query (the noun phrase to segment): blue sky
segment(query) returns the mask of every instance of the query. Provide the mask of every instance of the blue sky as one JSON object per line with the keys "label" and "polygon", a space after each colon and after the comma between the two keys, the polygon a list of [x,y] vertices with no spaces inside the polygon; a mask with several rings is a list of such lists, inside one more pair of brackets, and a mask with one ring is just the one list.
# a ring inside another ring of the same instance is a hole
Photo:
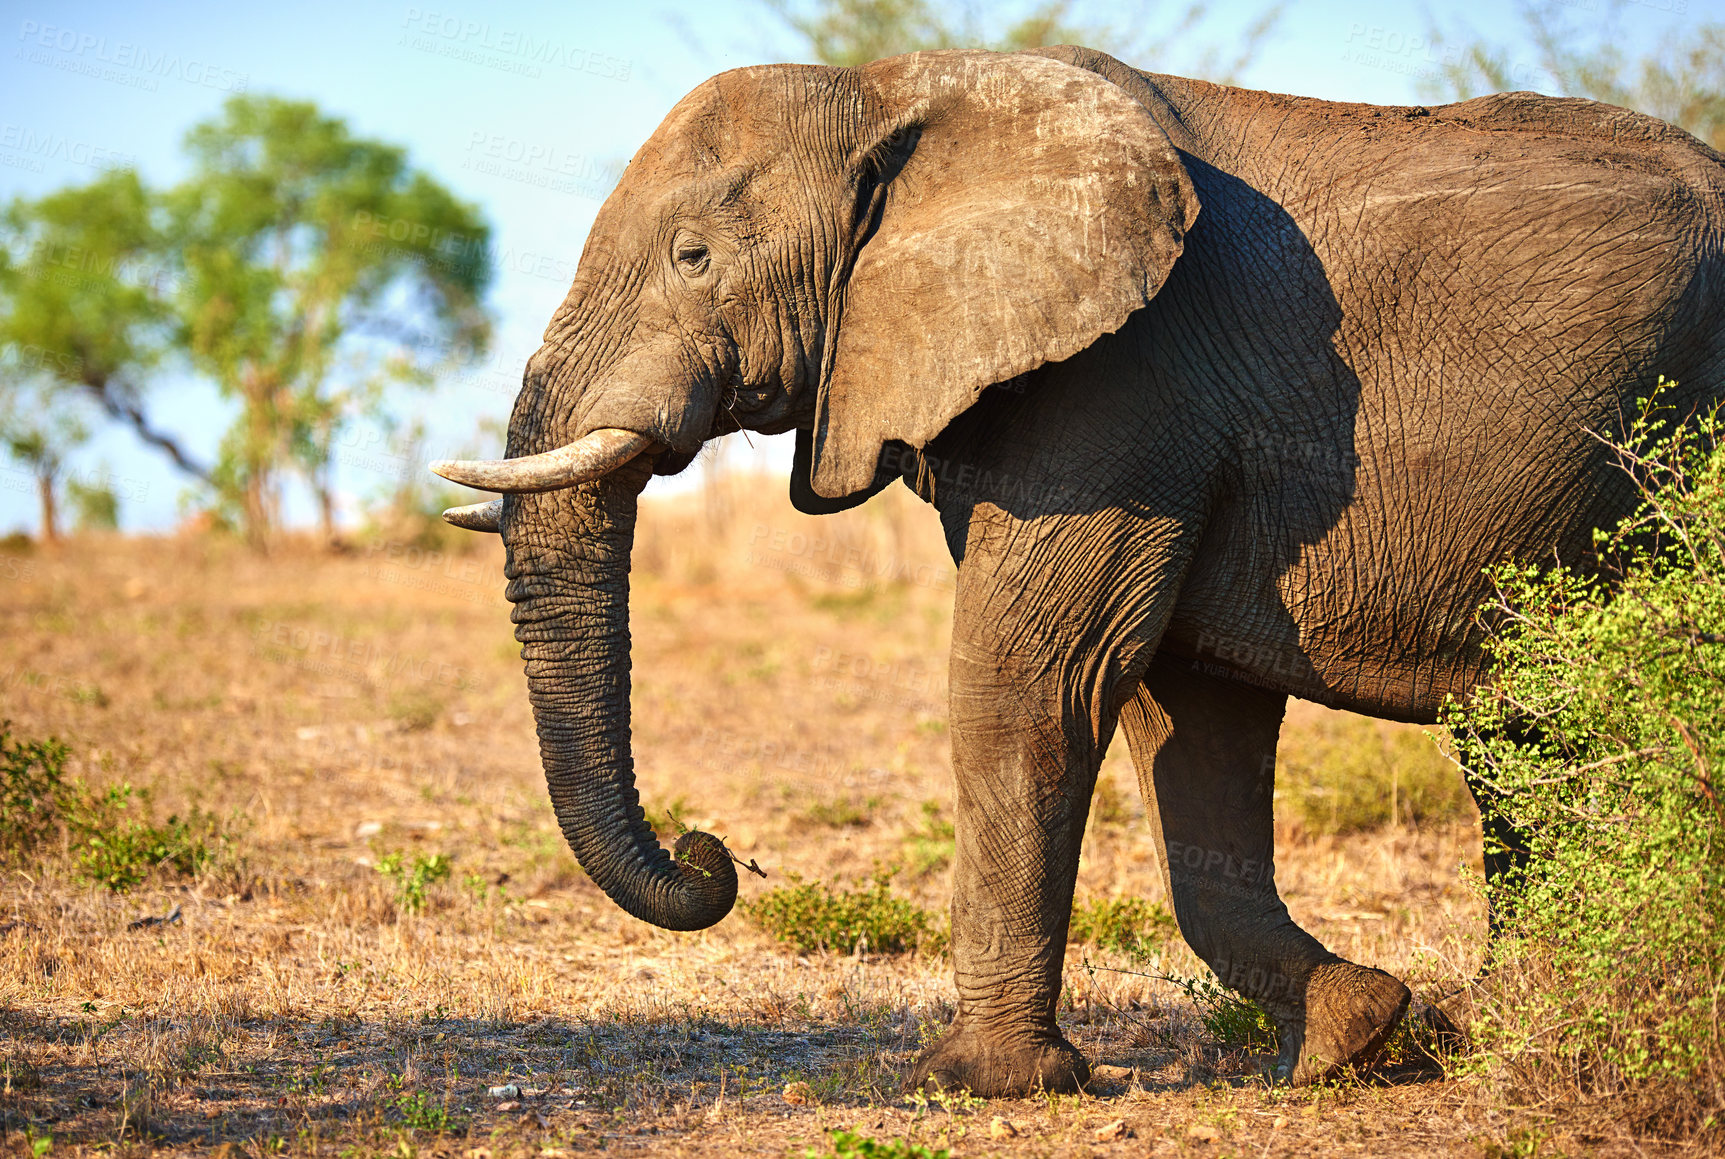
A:
{"label": "blue sky", "polygon": [[[407,147],[414,162],[484,209],[493,226],[500,266],[490,299],[498,324],[492,358],[446,379],[431,393],[402,395],[396,410],[428,424],[428,457],[463,446],[494,452],[477,433],[482,419],[506,416],[523,364],[564,291],[614,167],[628,158],[681,96],[712,73],[749,64],[798,59],[796,38],[757,0],[700,2],[420,3],[320,0],[284,5],[221,3],[8,3],[0,13],[0,201],[88,181],[102,165],[134,164],[150,182],[168,183],[183,175],[180,138],[237,90],[312,99],[360,133]],[[1518,43],[1521,29],[1512,4],[1492,2],[1435,7],[1415,0],[1291,0],[1256,61],[1239,80],[1248,86],[1342,100],[1416,104],[1442,56],[1427,37],[1435,13],[1452,30],[1463,24],[1498,41]],[[167,530],[176,523],[185,480],[125,430],[104,428],[73,460],[73,473],[111,472],[122,495],[122,521],[129,530]],[[1605,28],[1632,53],[1703,22],[1725,19],[1725,0],[1572,0],[1561,9],[1573,28],[1590,37]],[[184,376],[161,379],[149,395],[152,416],[206,456],[212,456],[230,411],[208,384]],[[405,461],[376,428],[358,429],[338,459],[337,483],[349,511],[419,464]],[[1163,46],[1161,59],[1131,61],[1176,72],[1195,61],[1202,42],[1231,43],[1264,6],[1259,0],[1216,0],[1196,34]],[[1157,45],[1154,29],[1176,24],[1184,2],[1157,5],[1089,3],[1075,13],[1084,22],[1147,29],[1143,43]],[[0,463],[0,531],[36,528],[33,482],[17,465]],[[755,438],[756,447],[728,447],[729,461],[788,462],[784,447]],[[309,522],[312,506],[297,488],[287,495],[290,522]],[[1546,89],[1528,51],[1517,83]]]}

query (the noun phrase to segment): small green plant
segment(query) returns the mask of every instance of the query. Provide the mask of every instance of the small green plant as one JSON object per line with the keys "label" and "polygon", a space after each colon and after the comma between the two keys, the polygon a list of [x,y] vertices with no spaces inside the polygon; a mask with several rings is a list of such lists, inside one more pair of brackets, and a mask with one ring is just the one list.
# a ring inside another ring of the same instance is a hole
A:
{"label": "small green plant", "polygon": [[80,876],[123,893],[161,870],[192,878],[204,872],[232,841],[232,834],[213,816],[195,807],[183,818],[173,814],[161,825],[150,819],[147,791],[122,782],[99,793],[64,772],[70,750],[58,741],[13,741],[7,724],[0,724],[0,859],[33,857],[53,839],[62,835]]}
{"label": "small green plant", "polygon": [[73,509],[76,526],[81,530],[117,530],[119,521],[119,497],[112,486],[100,481],[83,482],[72,478],[67,485],[67,493]]}
{"label": "small green plant", "polygon": [[1093,790],[1089,818],[1092,825],[1118,827],[1128,825],[1132,818],[1132,802],[1129,795],[1121,791],[1114,777],[1104,770],[1098,776]]}
{"label": "small green plant", "polygon": [[906,1097],[906,1101],[918,1115],[927,1114],[931,1105],[938,1107],[949,1115],[956,1115],[973,1113],[987,1105],[987,1100],[974,1096],[968,1088],[949,1089],[939,1088],[931,1093],[922,1089],[913,1090]]}
{"label": "small green plant", "polygon": [[1142,954],[1166,944],[1177,932],[1176,920],[1162,905],[1135,898],[1096,899],[1073,908],[1067,941],[1077,944],[1089,944],[1101,949],[1133,954]]}
{"label": "small green plant", "polygon": [[806,883],[793,876],[791,885],[774,889],[746,907],[746,913],[767,932],[802,952],[830,949],[847,952],[902,953],[912,951],[938,952],[945,947],[946,936],[936,928],[934,916],[908,900],[892,895],[890,872],[877,873],[868,887],[855,890],[835,889],[819,882]]}
{"label": "small green plant", "polygon": [[[686,796],[678,795],[668,802],[651,805],[643,804],[643,812],[656,837],[662,842],[668,843],[673,841],[689,828],[680,820],[694,810]],[[560,857],[566,852],[558,841],[555,845],[555,854]]]}
{"label": "small green plant", "polygon": [[375,868],[381,874],[396,883],[398,904],[405,912],[418,913],[425,909],[428,887],[451,877],[452,860],[444,854],[434,854],[428,857],[416,854],[409,860],[400,852],[393,852],[380,857]]}
{"label": "small green plant", "polygon": [[14,1092],[38,1089],[42,1085],[40,1072],[30,1059],[20,1053],[12,1053],[0,1058],[0,1094],[10,1094]]}
{"label": "small green plant", "polygon": [[308,1072],[301,1068],[289,1082],[288,1089],[296,1093],[317,1096],[325,1092],[329,1079],[336,1073],[332,1064],[319,1064]]}
{"label": "small green plant", "polygon": [[955,854],[955,830],[952,822],[944,817],[940,805],[931,800],[922,802],[919,823],[906,835],[905,850],[911,872],[919,877],[946,869]]}
{"label": "small green plant", "polygon": [[89,795],[77,805],[71,824],[83,835],[76,861],[84,877],[121,893],[142,884],[154,870],[166,868],[182,876],[195,877],[215,859],[225,836],[216,820],[195,806],[185,820],[172,814],[163,825],[133,814],[134,803],[141,809],[147,795],[123,783],[98,796]]}
{"label": "small green plant", "polygon": [[828,1132],[829,1148],[824,1151],[812,1148],[805,1151],[805,1159],[950,1159],[950,1150],[936,1149],[902,1139],[879,1141],[854,1132],[836,1129]]}
{"label": "small green plant", "polygon": [[859,801],[852,797],[836,797],[828,801],[818,802],[808,808],[802,815],[803,820],[809,824],[835,828],[860,827],[868,825],[882,804],[881,798],[869,797]]}
{"label": "small green plant", "polygon": [[812,607],[832,614],[842,620],[852,619],[875,610],[883,592],[872,584],[848,591],[815,593],[808,601]]}
{"label": "small green plant", "polygon": [[1416,825],[1464,819],[1470,815],[1469,797],[1463,777],[1431,737],[1419,731],[1340,713],[1323,714],[1305,727],[1287,729],[1277,752],[1276,805],[1279,817],[1295,820],[1308,832],[1334,834],[1368,831],[1391,823]]}
{"label": "small green plant", "polygon": [[488,899],[491,891],[491,883],[481,874],[472,873],[464,875],[461,886],[474,899],[475,903],[483,905]]}
{"label": "small green plant", "polygon": [[45,741],[12,740],[9,722],[0,723],[0,854],[27,856],[58,833],[76,790],[66,779],[64,768],[69,751],[65,745],[52,739]]}
{"label": "small green plant", "polygon": [[1224,1047],[1262,1054],[1277,1049],[1279,1038],[1270,1016],[1255,1002],[1240,997],[1225,987],[1214,977],[1187,977],[1160,975],[1181,989],[1197,1009],[1200,1022],[1208,1034]]}
{"label": "small green plant", "polygon": [[393,1099],[393,1106],[400,1117],[401,1124],[411,1129],[438,1132],[444,1132],[450,1129],[452,1122],[447,1106],[433,1101],[422,1092],[405,1092]]}
{"label": "small green plant", "polygon": [[75,703],[91,707],[102,708],[108,707],[110,703],[108,696],[99,686],[92,684],[79,684],[73,686],[68,693],[69,698]]}
{"label": "small green plant", "polygon": [[26,1127],[25,1136],[32,1159],[45,1159],[52,1151],[54,1144],[52,1135],[46,1132],[38,1133],[34,1126]]}
{"label": "small green plant", "polygon": [[388,707],[389,717],[405,731],[412,732],[424,731],[432,727],[442,715],[445,707],[442,700],[429,689],[408,687],[401,690],[391,697]]}

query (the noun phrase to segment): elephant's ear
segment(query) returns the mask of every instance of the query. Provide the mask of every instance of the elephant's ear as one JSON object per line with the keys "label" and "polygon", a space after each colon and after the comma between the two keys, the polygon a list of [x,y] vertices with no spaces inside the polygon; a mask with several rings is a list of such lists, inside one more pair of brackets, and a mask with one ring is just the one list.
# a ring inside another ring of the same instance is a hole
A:
{"label": "elephant's ear", "polygon": [[862,246],[835,305],[836,341],[830,342],[813,432],[812,486],[819,495],[837,499],[864,490],[875,481],[880,449],[891,438],[921,448],[990,386],[1081,351],[1149,301],[1165,281],[1199,207],[1177,150],[1140,103],[1094,72],[1038,56],[973,52],[933,52],[891,58],[860,68],[871,118],[881,124],[880,140],[864,144],[887,183],[872,207],[879,221]]}

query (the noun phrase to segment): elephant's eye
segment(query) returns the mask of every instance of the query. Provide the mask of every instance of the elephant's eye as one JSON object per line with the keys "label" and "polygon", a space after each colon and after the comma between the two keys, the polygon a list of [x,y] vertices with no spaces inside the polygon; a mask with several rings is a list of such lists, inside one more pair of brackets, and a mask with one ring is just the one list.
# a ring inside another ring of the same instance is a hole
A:
{"label": "elephant's eye", "polygon": [[681,239],[677,244],[675,250],[675,259],[682,272],[688,277],[697,277],[704,273],[708,267],[710,259],[709,249],[704,243],[693,239]]}

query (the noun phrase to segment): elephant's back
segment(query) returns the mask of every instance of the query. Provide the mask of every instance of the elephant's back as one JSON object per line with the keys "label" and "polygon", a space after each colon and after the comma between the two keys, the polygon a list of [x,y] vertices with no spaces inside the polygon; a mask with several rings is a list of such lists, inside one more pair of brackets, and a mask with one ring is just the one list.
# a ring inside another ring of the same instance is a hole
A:
{"label": "elephant's back", "polygon": [[1491,94],[1429,109],[1433,120],[1476,132],[1528,134],[1613,145],[1634,145],[1666,157],[1666,163],[1689,167],[1682,162],[1687,155],[1716,167],[1725,161],[1725,157],[1697,138],[1663,120],[1625,108],[1579,97],[1557,97],[1526,91]]}
{"label": "elephant's back", "polygon": [[[1420,716],[1485,670],[1475,612],[1490,592],[1483,569],[1504,558],[1581,560],[1591,546],[1591,530],[1621,516],[1634,495],[1593,432],[1613,433],[1661,375],[1682,381],[1682,404],[1725,398],[1724,169],[1711,149],[1656,120],[1593,103],[1515,94],[1428,110],[1351,106],[1230,90],[1234,120],[1175,101],[1180,122],[1196,133],[1194,156],[1218,172],[1199,184],[1204,206],[1190,244],[1226,248],[1227,238],[1198,231],[1241,217],[1226,200],[1271,202],[1287,214],[1275,236],[1300,240],[1322,272],[1309,294],[1331,361],[1302,358],[1298,376],[1261,375],[1249,386],[1262,415],[1235,457],[1250,483],[1237,540],[1272,547],[1275,598],[1324,688],[1315,698],[1386,715]],[[1264,260],[1262,227],[1232,257],[1237,303],[1219,312],[1244,315],[1251,297],[1287,280],[1287,257]],[[1264,364],[1286,366],[1287,338],[1263,345]],[[1340,417],[1333,445],[1321,438],[1327,416]]]}

